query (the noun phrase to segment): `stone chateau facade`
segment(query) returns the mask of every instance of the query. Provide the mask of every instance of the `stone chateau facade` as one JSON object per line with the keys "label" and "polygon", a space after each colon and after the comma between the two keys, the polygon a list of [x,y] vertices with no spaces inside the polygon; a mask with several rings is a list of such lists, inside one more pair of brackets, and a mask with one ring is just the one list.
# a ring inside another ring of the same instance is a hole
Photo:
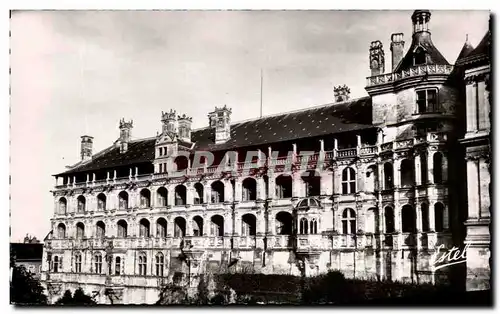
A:
{"label": "stone chateau facade", "polygon": [[[413,31],[410,47],[405,51],[403,34],[391,35],[391,70],[385,71],[385,53],[381,41],[373,41],[369,48],[370,74],[366,83],[367,98],[350,99],[347,85],[334,88],[335,103],[231,124],[231,108],[224,106],[209,113],[209,127],[192,130],[192,119],[171,110],[161,115],[161,131],[157,137],[132,140],[133,123],[122,119],[119,124],[120,135],[114,144],[93,155],[93,137],[81,136],[81,162],[55,176],[53,229],[45,241],[42,279],[47,288],[50,300],[55,301],[68,289],[73,290],[81,286],[101,303],[156,303],[165,284],[186,284],[196,289],[198,274],[213,272],[249,271],[310,276],[332,270],[340,270],[348,277],[397,280],[418,283],[466,283],[469,289],[489,288],[490,159],[489,57],[480,54],[489,51],[489,33],[476,49],[466,42],[455,65],[449,64],[432,42],[429,27],[431,12],[417,9],[412,15]],[[467,263],[434,270],[431,259],[439,245],[463,247],[465,241],[470,244]]]}

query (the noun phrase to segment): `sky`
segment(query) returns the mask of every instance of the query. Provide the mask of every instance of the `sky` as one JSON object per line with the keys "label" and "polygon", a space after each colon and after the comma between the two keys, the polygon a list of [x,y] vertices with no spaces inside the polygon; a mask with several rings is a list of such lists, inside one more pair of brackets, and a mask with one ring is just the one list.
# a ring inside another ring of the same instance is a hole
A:
{"label": "sky", "polygon": [[[132,138],[154,137],[161,128],[161,111],[175,110],[193,117],[193,128],[207,127],[207,114],[217,106],[226,105],[232,108],[232,122],[259,117],[261,68],[263,75],[263,115],[300,109],[333,102],[333,86],[346,84],[351,89],[351,98],[364,97],[366,77],[370,75],[368,54],[370,42],[379,39],[384,45],[386,73],[391,70],[390,37],[392,33],[404,32],[405,48],[411,44],[411,11],[15,11],[11,18],[11,118],[10,122],[11,224],[11,241],[21,241],[27,233],[43,239],[50,230],[50,219],[54,210],[52,191],[56,180],[51,176],[80,160],[80,135],[94,136],[94,153],[110,146],[119,136],[118,123],[121,118],[133,119]],[[434,44],[450,63],[454,63],[468,35],[470,43],[475,47],[487,31],[489,15],[488,11],[432,11],[430,27]]]}

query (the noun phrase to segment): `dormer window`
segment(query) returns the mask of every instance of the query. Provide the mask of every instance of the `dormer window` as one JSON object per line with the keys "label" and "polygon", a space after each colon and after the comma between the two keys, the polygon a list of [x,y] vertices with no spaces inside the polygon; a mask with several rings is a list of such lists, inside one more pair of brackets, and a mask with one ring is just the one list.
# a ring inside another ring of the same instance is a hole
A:
{"label": "dormer window", "polygon": [[439,112],[439,110],[437,100],[437,89],[426,89],[424,90],[420,90],[416,91],[416,95],[417,111],[418,114],[427,113]]}
{"label": "dormer window", "polygon": [[426,53],[424,49],[420,47],[416,49],[414,53],[414,66],[423,65],[427,64],[426,63]]}

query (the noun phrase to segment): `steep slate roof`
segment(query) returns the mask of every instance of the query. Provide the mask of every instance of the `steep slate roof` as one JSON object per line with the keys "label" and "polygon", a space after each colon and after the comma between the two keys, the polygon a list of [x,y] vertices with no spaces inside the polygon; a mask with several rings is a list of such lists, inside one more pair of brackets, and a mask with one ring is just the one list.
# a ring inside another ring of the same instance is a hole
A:
{"label": "steep slate roof", "polygon": [[490,59],[491,49],[491,33],[488,31],[483,38],[476,48],[469,53],[469,54],[462,58],[458,57],[456,64],[459,65],[463,65],[483,61],[487,61]]}
{"label": "steep slate roof", "polygon": [[42,260],[43,248],[43,244],[39,243],[11,243],[10,248],[11,252],[16,256],[16,261],[25,260]]}
{"label": "steep slate roof", "polygon": [[414,34],[411,45],[409,49],[394,71],[394,73],[403,71],[408,69],[414,67],[413,60],[413,52],[418,46],[422,46],[426,50],[428,58],[426,64],[449,65],[448,61],[445,58],[440,52],[434,45],[431,39],[430,33],[426,32],[419,32],[421,33]]}
{"label": "steep slate roof", "polygon": [[457,58],[457,61],[463,58],[464,58],[470,54],[474,49],[474,48],[470,43],[468,40],[468,35],[466,41],[464,44],[464,45]]}
{"label": "steep slate roof", "polygon": [[[191,139],[195,145],[192,150],[207,151],[216,151],[268,144],[296,139],[306,138],[336,133],[372,128],[372,103],[370,97],[364,97],[341,103],[324,105],[298,111],[279,114],[237,123],[231,125],[231,137],[227,142],[220,144],[215,144],[214,128],[205,128],[193,130]],[[112,146],[101,153],[93,156],[91,161],[76,166],[60,174],[66,174],[135,164],[153,161],[155,156],[154,148],[156,137],[132,141],[128,145],[128,150],[124,153],[120,153],[119,147]]]}

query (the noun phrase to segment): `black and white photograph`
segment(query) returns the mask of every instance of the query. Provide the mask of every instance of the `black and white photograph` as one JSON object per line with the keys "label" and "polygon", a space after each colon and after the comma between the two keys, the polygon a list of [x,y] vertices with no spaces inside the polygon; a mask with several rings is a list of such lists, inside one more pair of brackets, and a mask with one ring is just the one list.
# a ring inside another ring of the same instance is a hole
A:
{"label": "black and white photograph", "polygon": [[493,306],[492,135],[492,49],[494,13],[489,10],[412,9],[404,10],[11,10],[9,19],[10,193],[10,304],[15,306],[174,305],[203,307],[236,305],[423,306]]}

